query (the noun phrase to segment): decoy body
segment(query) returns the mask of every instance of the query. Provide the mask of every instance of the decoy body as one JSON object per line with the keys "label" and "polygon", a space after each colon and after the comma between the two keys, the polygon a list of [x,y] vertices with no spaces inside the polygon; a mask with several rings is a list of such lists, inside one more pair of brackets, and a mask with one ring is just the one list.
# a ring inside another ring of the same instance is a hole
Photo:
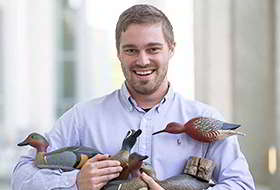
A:
{"label": "decoy body", "polygon": [[[150,169],[153,170],[150,166],[150,168],[145,168],[145,172],[151,176],[160,186],[166,190],[201,190],[206,189],[211,186],[215,185],[205,181],[202,181],[192,176],[185,173],[181,175],[171,177],[167,179],[163,180],[159,180],[154,176],[156,175],[151,175],[149,174],[154,174],[154,171],[146,171]],[[148,187],[146,183],[139,177],[128,180],[115,180],[108,183],[104,188],[104,190],[131,190],[148,189]]]}
{"label": "decoy body", "polygon": [[218,120],[206,117],[197,117],[190,120],[186,123],[184,125],[179,123],[173,122],[169,123],[166,127],[166,128],[160,131],[153,133],[153,135],[160,134],[158,133],[166,132],[174,134],[185,133],[192,137],[194,139],[203,142],[212,142],[222,140],[226,138],[227,137],[234,135],[242,135],[244,136],[245,134],[234,130],[240,127],[240,125],[229,123],[228,123]]}
{"label": "decoy body", "polygon": [[65,171],[67,171],[75,169],[79,169],[84,165],[87,160],[93,157],[97,154],[102,154],[102,153],[92,148],[81,146],[74,146],[62,148],[48,153],[46,152],[47,148],[49,145],[48,141],[41,135],[37,133],[32,133],[22,142],[17,145],[20,146],[24,146],[29,145],[37,149],[36,157],[35,161],[35,165],[39,168],[61,169]]}
{"label": "decoy body", "polygon": [[[189,175],[182,174],[177,176],[171,177],[165,180],[160,181],[156,179],[155,180],[160,186],[166,190],[202,190],[206,189],[211,186],[213,186],[214,185],[207,182],[201,181]],[[110,186],[109,188],[105,188],[105,190],[131,190],[148,189],[148,187],[146,183],[139,177],[138,178],[134,178],[130,180],[118,181],[119,184],[114,186]]]}

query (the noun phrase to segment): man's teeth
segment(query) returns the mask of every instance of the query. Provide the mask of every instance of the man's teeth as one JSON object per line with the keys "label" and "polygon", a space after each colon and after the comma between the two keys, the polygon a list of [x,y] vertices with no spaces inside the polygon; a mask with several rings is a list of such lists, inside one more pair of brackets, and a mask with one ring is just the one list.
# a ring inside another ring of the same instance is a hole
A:
{"label": "man's teeth", "polygon": [[152,73],[154,71],[151,70],[149,71],[136,71],[136,74],[139,75],[148,75]]}

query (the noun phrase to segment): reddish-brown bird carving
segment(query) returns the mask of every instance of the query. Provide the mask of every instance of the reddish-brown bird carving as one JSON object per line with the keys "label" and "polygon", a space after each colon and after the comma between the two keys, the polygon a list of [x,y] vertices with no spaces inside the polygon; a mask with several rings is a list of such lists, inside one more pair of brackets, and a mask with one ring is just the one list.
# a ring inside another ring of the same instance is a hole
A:
{"label": "reddish-brown bird carving", "polygon": [[234,130],[238,128],[242,125],[232,124],[234,123],[228,123],[218,120],[212,118],[204,117],[197,117],[190,120],[186,123],[184,125],[179,123],[173,122],[169,123],[166,127],[166,128],[160,131],[153,133],[153,135],[155,135],[164,132],[175,134],[185,133],[190,136],[194,139],[203,142],[212,142],[222,140],[226,138],[227,137],[234,135],[240,135],[244,136],[245,134],[241,132],[236,131]]}

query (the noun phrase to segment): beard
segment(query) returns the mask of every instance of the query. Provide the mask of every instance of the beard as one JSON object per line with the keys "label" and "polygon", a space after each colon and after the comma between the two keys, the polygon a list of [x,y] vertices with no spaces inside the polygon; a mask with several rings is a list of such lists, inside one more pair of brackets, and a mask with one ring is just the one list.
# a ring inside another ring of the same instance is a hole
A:
{"label": "beard", "polygon": [[150,95],[157,91],[163,83],[167,80],[167,76],[168,64],[164,64],[160,67],[156,67],[154,66],[148,65],[144,67],[140,67],[143,69],[148,68],[156,68],[151,75],[153,75],[151,79],[145,80],[140,80],[136,75],[133,70],[137,67],[138,68],[141,68],[139,67],[135,66],[134,68],[128,68],[126,65],[122,64],[122,70],[125,77],[128,88],[131,92],[131,90],[139,94],[144,95]]}

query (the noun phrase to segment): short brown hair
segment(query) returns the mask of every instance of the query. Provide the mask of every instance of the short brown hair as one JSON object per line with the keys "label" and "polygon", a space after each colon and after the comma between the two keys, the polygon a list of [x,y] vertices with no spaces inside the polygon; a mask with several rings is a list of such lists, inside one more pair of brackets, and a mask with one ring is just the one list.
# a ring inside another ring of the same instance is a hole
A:
{"label": "short brown hair", "polygon": [[121,32],[125,32],[130,24],[148,24],[161,23],[164,37],[169,46],[170,45],[174,43],[174,39],[173,28],[169,20],[165,14],[162,11],[151,5],[143,4],[139,4],[131,7],[124,11],[119,17],[119,19],[117,23],[115,32],[116,44],[117,52],[118,50],[119,53]]}

